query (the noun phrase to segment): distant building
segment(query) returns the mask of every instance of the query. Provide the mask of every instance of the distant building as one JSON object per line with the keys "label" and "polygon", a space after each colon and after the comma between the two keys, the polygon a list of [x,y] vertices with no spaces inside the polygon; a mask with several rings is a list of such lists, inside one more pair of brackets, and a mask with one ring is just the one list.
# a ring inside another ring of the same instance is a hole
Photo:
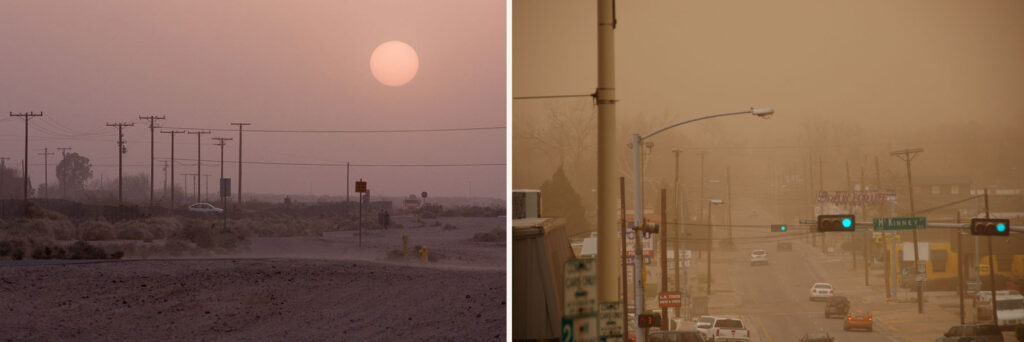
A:
{"label": "distant building", "polygon": [[418,196],[414,194],[410,194],[403,202],[404,209],[405,208],[411,210],[418,208],[421,206],[421,201]]}

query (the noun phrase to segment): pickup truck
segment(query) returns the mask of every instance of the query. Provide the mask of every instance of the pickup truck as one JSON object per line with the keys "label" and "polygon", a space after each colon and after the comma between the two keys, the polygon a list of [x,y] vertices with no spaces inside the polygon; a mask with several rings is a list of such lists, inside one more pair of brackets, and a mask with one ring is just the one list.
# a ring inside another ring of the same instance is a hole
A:
{"label": "pickup truck", "polygon": [[710,331],[710,335],[708,341],[719,342],[746,342],[750,341],[750,333],[743,323],[742,320],[733,318],[722,318],[720,317],[715,320]]}
{"label": "pickup truck", "polygon": [[835,296],[835,295],[827,299],[825,310],[825,317],[830,318],[833,316],[846,316],[850,309],[850,303],[848,299],[844,296]]}

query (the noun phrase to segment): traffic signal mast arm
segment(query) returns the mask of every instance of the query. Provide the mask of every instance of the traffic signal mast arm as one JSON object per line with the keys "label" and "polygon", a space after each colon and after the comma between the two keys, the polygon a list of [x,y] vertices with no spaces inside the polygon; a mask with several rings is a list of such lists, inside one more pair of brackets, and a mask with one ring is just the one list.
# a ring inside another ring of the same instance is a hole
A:
{"label": "traffic signal mast arm", "polygon": [[[930,222],[926,225],[930,227],[941,228],[970,228],[972,224],[968,223],[938,223]],[[1007,230],[1013,232],[1024,233],[1024,226],[1016,225],[1007,225]],[[801,219],[798,223],[803,224],[812,225],[817,224],[817,220]],[[856,222],[855,225],[860,225],[869,226],[873,225],[873,222],[869,221],[863,221],[859,222]]]}

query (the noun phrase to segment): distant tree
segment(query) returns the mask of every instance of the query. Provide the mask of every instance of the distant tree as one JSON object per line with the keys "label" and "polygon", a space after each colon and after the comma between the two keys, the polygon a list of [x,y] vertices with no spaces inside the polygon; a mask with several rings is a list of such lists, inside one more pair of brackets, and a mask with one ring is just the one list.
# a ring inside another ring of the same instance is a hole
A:
{"label": "distant tree", "polygon": [[64,190],[80,191],[84,190],[85,181],[92,177],[93,173],[91,164],[89,159],[76,153],[67,153],[56,167],[56,173],[59,181]]}
{"label": "distant tree", "polygon": [[565,217],[567,226],[567,234],[574,235],[586,232],[592,230],[585,217],[585,212],[580,196],[573,188],[562,167],[560,166],[553,175],[551,179],[543,183],[540,188],[541,192],[542,214],[548,217]]}

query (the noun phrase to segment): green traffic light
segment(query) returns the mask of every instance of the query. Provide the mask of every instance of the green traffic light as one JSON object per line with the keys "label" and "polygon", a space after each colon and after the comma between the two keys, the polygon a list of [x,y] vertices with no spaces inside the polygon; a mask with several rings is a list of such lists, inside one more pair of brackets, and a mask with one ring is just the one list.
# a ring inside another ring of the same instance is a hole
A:
{"label": "green traffic light", "polygon": [[848,218],[844,218],[842,221],[842,224],[844,228],[850,228],[852,225],[852,220]]}
{"label": "green traffic light", "polygon": [[999,223],[996,228],[998,232],[1000,232],[1001,233],[1006,231],[1006,227],[1004,223]]}
{"label": "green traffic light", "polygon": [[783,225],[780,229],[782,230],[780,231],[786,231],[787,229],[787,227]]}

